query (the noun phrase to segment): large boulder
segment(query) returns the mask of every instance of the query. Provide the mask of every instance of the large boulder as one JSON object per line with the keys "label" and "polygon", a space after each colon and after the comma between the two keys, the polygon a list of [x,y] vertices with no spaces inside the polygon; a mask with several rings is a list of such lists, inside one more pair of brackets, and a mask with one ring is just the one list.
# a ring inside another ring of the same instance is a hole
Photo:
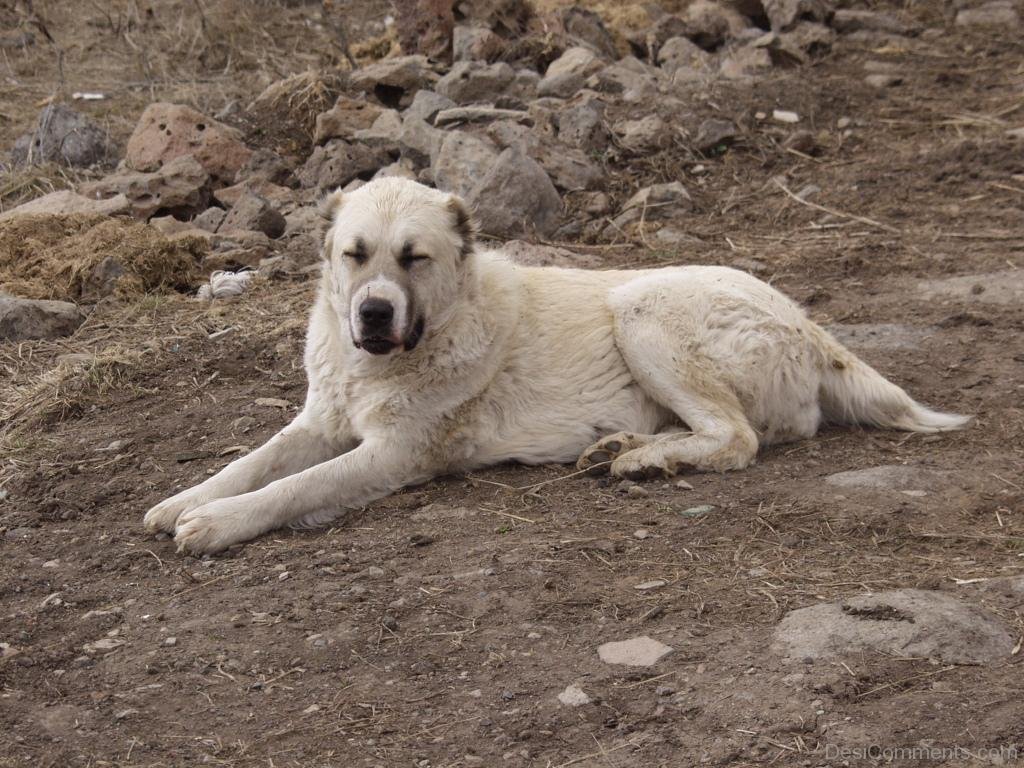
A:
{"label": "large boulder", "polygon": [[862,652],[872,652],[903,657],[933,658],[941,662],[965,664],[989,663],[1009,658],[1014,645],[1014,638],[997,618],[980,608],[967,605],[942,592],[905,589],[854,597],[846,600],[819,604],[792,611],[781,621],[775,632],[773,651],[793,660],[831,659]]}
{"label": "large boulder", "polygon": [[374,94],[381,103],[390,108],[402,108],[409,105],[413,97],[418,90],[432,87],[438,78],[425,55],[409,55],[382,60],[353,71],[350,75],[349,82],[352,86]]}
{"label": "large boulder", "polygon": [[130,169],[147,172],[158,171],[170,162],[190,154],[209,175],[214,184],[225,185],[233,183],[238,172],[249,161],[252,151],[244,143],[240,132],[202,114],[188,106],[161,102],[152,104],[144,111],[129,140],[126,150],[125,162]]}
{"label": "large boulder", "polygon": [[494,164],[499,155],[498,150],[491,141],[460,131],[454,131],[446,134],[432,165],[433,180],[436,188],[466,197]]}
{"label": "large boulder", "polygon": [[59,215],[78,214],[95,214],[113,216],[127,214],[132,208],[126,196],[121,193],[107,199],[94,199],[69,190],[59,190],[34,199],[0,214],[0,221],[24,215],[41,214]]}
{"label": "large boulder", "polygon": [[101,163],[108,159],[109,143],[106,133],[89,118],[64,105],[57,104],[45,107],[40,113],[34,131],[19,138],[12,151],[13,164],[52,162],[77,167],[83,167]]}
{"label": "large boulder", "polygon": [[367,180],[380,168],[388,164],[390,160],[385,152],[362,144],[352,144],[340,139],[335,139],[320,147],[316,147],[309,159],[296,174],[301,185],[305,188],[314,188],[319,191],[343,187],[355,179],[360,178]]}
{"label": "large boulder", "polygon": [[364,99],[355,99],[345,96],[340,96],[332,109],[317,116],[314,139],[316,144],[322,144],[331,139],[336,138],[351,139],[355,131],[369,129],[384,110],[382,108]]}
{"label": "large boulder", "polygon": [[51,339],[71,335],[84,321],[86,316],[74,303],[59,301],[22,299],[0,293],[0,341],[20,341],[38,339]]}
{"label": "large boulder", "polygon": [[469,61],[459,61],[454,64],[449,73],[439,80],[436,86],[437,92],[459,104],[467,104],[479,102],[495,102],[508,91],[516,79],[516,72],[509,64],[502,62],[491,64]]}
{"label": "large boulder", "polygon": [[550,236],[558,227],[562,211],[562,203],[557,191],[542,167],[526,154],[522,147],[514,146],[505,150],[468,196],[468,202],[475,209],[483,231],[488,234],[503,236],[518,236],[536,233],[543,236]]}
{"label": "large boulder", "polygon": [[153,172],[120,171],[99,181],[83,184],[79,189],[84,195],[94,198],[111,198],[122,194],[128,199],[133,216],[142,220],[147,220],[156,214],[169,215],[185,219],[193,217],[207,208],[210,200],[210,177],[202,165],[189,154],[172,160]]}

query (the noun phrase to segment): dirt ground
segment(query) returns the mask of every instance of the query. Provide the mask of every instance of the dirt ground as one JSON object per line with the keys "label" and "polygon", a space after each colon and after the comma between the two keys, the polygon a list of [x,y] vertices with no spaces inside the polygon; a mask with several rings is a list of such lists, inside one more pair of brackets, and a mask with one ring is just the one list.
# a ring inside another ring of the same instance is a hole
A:
{"label": "dirt ground", "polygon": [[[669,247],[653,236],[615,245],[564,243],[613,267],[717,262],[751,270],[804,303],[815,320],[834,327],[867,360],[927,404],[978,417],[966,432],[934,436],[829,427],[813,440],[768,449],[743,473],[687,476],[692,491],[654,480],[643,497],[560,466],[506,467],[431,482],[342,517],[329,531],[275,532],[221,556],[196,561],[142,532],[141,515],[154,503],[220,468],[288,423],[303,401],[302,341],[313,280],[262,282],[242,298],[209,306],[175,294],[100,303],[80,331],[66,340],[0,345],[5,402],[20,401],[32,426],[5,445],[0,474],[0,766],[512,766],[644,768],[702,765],[839,765],[829,745],[956,745],[967,751],[944,761],[902,761],[900,765],[983,765],[983,751],[1024,743],[1023,653],[989,666],[943,665],[923,659],[864,654],[841,661],[784,661],[770,650],[775,625],[788,610],[869,591],[911,587],[944,590],[996,613],[1018,638],[1024,633],[1024,596],[992,588],[987,580],[1024,574],[1024,146],[1005,131],[1024,124],[1024,44],[1013,30],[982,33],[955,28],[941,3],[873,3],[942,31],[878,49],[847,42],[808,68],[774,71],[753,85],[721,83],[702,93],[694,109],[736,120],[743,138],[722,156],[679,163],[679,149],[609,164],[617,203],[639,182],[672,180],[681,166],[698,211],[679,223],[690,239]],[[309,5],[252,2],[237,34],[268,34],[268,19],[289,42],[227,74],[221,59],[203,79],[190,59],[187,79],[138,76],[140,38],[155,46],[171,35],[108,29],[102,4],[77,2],[74,20],[37,1],[66,47],[69,88],[103,89],[114,95],[106,126],[122,142],[145,102],[179,97],[211,112],[289,72],[258,70],[301,41]],[[53,87],[49,47],[39,45],[6,57],[0,143],[9,147]],[[834,472],[896,464],[946,471],[946,481],[911,491],[838,489],[823,480]],[[608,666],[598,659],[597,645],[638,635],[653,636],[676,651],[650,670]],[[758,116],[793,109],[816,138],[813,155],[782,146],[792,128]],[[865,61],[892,63],[904,84],[881,91],[863,83]],[[311,43],[291,71],[328,64],[333,54]],[[379,34],[380,5],[367,8],[353,34]],[[555,698],[572,683],[593,700],[573,709]],[[222,4],[206,3],[210,29],[231,30]],[[791,196],[811,183],[821,189],[804,203]],[[178,50],[153,48],[147,59],[164,61]],[[634,587],[656,578],[666,585],[646,592]],[[257,404],[257,397],[285,400],[290,407]]]}

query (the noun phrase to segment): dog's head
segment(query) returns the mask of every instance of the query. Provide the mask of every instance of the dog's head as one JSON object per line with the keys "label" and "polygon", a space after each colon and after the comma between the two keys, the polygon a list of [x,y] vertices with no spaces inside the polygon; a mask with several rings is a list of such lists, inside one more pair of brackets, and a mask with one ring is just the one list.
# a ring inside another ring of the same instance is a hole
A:
{"label": "dog's head", "polygon": [[354,346],[376,356],[415,349],[424,334],[446,322],[462,286],[474,244],[474,227],[461,199],[406,179],[386,178],[371,182],[350,193],[334,192],[323,203],[323,213],[330,223],[324,245],[324,277],[330,300],[340,318],[346,319]]}

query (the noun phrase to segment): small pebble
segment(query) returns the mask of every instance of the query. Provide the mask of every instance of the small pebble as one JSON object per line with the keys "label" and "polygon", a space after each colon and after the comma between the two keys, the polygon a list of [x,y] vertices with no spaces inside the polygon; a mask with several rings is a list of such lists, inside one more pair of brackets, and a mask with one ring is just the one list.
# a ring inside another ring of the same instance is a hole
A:
{"label": "small pebble", "polygon": [[680,489],[685,490],[693,490],[694,486],[685,480],[681,479],[675,482],[675,486]]}
{"label": "small pebble", "polygon": [[634,485],[627,489],[627,495],[634,498],[643,497],[647,497],[651,494],[647,489],[643,487],[638,485]]}
{"label": "small pebble", "polygon": [[279,581],[283,581],[288,579],[290,576],[290,572],[286,571],[282,571],[278,576]]}
{"label": "small pebble", "polygon": [[645,529],[637,529],[633,534],[634,538],[640,540],[644,540],[650,537],[650,532]]}
{"label": "small pebble", "polygon": [[657,579],[635,585],[634,588],[639,591],[647,591],[661,588],[667,584],[666,580]]}
{"label": "small pebble", "polygon": [[389,631],[394,632],[398,630],[399,624],[396,618],[390,615],[385,615],[382,619],[382,626]]}
{"label": "small pebble", "polygon": [[303,714],[312,714],[319,711],[320,709],[319,705],[313,704],[303,710]]}
{"label": "small pebble", "polygon": [[680,511],[680,516],[687,517],[701,517],[714,511],[715,507],[711,505],[700,505]]}
{"label": "small pebble", "polygon": [[165,638],[162,645],[166,647],[172,647],[176,646],[177,642],[177,638],[173,636],[168,636],[170,637]]}
{"label": "small pebble", "polygon": [[792,124],[798,123],[800,119],[799,115],[795,112],[786,110],[774,110],[771,117],[777,122]]}

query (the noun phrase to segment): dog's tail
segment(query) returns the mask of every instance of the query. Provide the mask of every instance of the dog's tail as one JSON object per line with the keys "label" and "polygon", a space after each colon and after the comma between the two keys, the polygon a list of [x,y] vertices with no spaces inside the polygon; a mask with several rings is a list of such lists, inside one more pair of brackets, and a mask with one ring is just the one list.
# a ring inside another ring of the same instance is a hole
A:
{"label": "dog's tail", "polygon": [[963,428],[973,417],[934,411],[915,401],[901,388],[888,380],[844,347],[824,329],[813,324],[816,345],[822,354],[824,371],[821,384],[820,401],[825,418],[832,423],[847,424],[862,424],[915,432],[940,432]]}

